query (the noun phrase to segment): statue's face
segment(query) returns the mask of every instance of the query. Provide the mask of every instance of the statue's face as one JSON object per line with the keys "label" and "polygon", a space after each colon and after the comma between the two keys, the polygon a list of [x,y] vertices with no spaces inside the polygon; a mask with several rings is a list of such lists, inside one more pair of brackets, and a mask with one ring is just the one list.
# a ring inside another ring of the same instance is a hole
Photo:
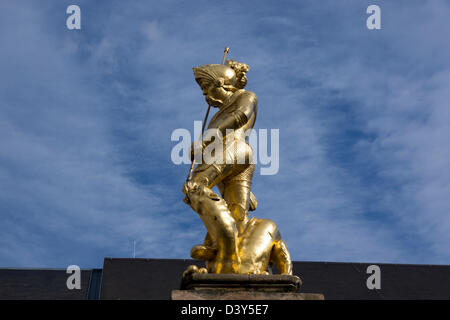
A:
{"label": "statue's face", "polygon": [[206,101],[208,104],[214,107],[220,107],[222,106],[224,101],[231,93],[227,91],[222,87],[218,87],[213,84],[212,83],[209,87],[201,86],[202,91]]}

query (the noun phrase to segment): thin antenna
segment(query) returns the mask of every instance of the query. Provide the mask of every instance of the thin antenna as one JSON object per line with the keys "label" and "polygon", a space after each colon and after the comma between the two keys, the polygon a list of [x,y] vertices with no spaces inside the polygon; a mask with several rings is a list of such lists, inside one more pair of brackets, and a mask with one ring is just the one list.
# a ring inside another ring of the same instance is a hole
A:
{"label": "thin antenna", "polygon": [[133,258],[137,257],[136,256],[135,252],[136,254],[136,242],[134,239],[133,244]]}

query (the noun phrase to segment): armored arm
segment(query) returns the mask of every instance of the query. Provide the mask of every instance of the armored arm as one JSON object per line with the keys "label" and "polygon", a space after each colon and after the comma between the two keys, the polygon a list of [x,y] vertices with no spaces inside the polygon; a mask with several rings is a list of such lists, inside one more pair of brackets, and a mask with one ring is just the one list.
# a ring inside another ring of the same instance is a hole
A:
{"label": "armored arm", "polygon": [[[236,130],[242,127],[252,118],[256,116],[256,112],[257,100],[256,95],[252,92],[248,91],[244,91],[234,103],[238,106],[232,109],[233,111],[226,113],[222,116],[218,118],[213,122],[209,125],[208,129],[217,129],[221,134],[223,138],[227,135],[227,130]],[[212,141],[205,141],[206,144],[208,144]]]}

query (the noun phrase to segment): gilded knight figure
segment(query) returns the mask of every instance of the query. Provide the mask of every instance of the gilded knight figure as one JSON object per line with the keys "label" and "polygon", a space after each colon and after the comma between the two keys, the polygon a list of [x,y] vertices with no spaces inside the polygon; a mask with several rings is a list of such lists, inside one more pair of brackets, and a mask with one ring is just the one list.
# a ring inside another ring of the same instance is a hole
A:
{"label": "gilded knight figure", "polygon": [[[194,259],[205,260],[206,268],[189,267],[186,272],[247,274],[268,274],[268,263],[274,263],[281,274],[292,274],[292,265],[287,246],[281,238],[279,230],[272,220],[249,217],[249,211],[255,210],[257,206],[256,198],[251,191],[251,186],[254,170],[253,151],[246,138],[246,132],[254,127],[257,114],[257,96],[252,92],[244,89],[247,83],[246,74],[249,70],[249,65],[228,59],[225,64],[210,64],[193,68],[195,79],[202,91],[207,103],[218,110],[209,123],[208,130],[216,131],[221,139],[223,156],[211,163],[203,162],[198,164],[183,187],[185,197],[184,201],[200,216],[208,232],[203,243],[192,248],[191,255]],[[196,151],[202,156],[212,141],[201,138],[200,141],[191,147],[191,159],[193,162]],[[211,191],[216,185],[221,196]]]}

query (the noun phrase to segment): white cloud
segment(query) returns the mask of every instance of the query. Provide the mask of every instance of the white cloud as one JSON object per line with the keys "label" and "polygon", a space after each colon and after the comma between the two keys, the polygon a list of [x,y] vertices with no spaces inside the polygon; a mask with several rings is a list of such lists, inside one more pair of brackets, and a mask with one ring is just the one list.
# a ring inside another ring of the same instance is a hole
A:
{"label": "white cloud", "polygon": [[[223,11],[213,7],[192,11],[175,19],[170,13],[173,4],[114,4],[79,35],[40,24],[48,16],[37,7],[11,6],[3,12],[0,21],[7,25],[22,17],[33,23],[33,28],[25,22],[7,34],[5,25],[0,30],[5,47],[0,54],[0,63],[7,79],[0,87],[0,131],[2,142],[0,153],[0,206],[3,221],[0,260],[11,266],[62,266],[80,259],[88,265],[108,255],[131,256],[132,241],[137,240],[137,256],[187,258],[191,246],[202,241],[204,229],[199,218],[182,203],[181,186],[188,169],[170,164],[170,133],[175,128],[192,126],[193,120],[202,120],[205,102],[193,78],[191,68],[195,65],[220,62],[224,45],[231,45],[230,57],[250,63],[249,86],[259,97],[258,128],[280,128],[280,173],[275,176],[254,176],[254,188],[260,204],[255,216],[275,219],[295,258],[309,260],[449,263],[449,194],[448,101],[450,80],[447,37],[435,37],[436,30],[446,33],[447,4],[441,1],[428,4],[416,4],[406,9],[390,3],[381,4],[383,29],[377,34],[363,29],[365,8],[353,4],[319,8],[311,4],[286,9],[260,5],[250,12],[232,6]],[[90,4],[82,6],[82,10],[93,10]],[[361,135],[346,133],[350,129]]]}

